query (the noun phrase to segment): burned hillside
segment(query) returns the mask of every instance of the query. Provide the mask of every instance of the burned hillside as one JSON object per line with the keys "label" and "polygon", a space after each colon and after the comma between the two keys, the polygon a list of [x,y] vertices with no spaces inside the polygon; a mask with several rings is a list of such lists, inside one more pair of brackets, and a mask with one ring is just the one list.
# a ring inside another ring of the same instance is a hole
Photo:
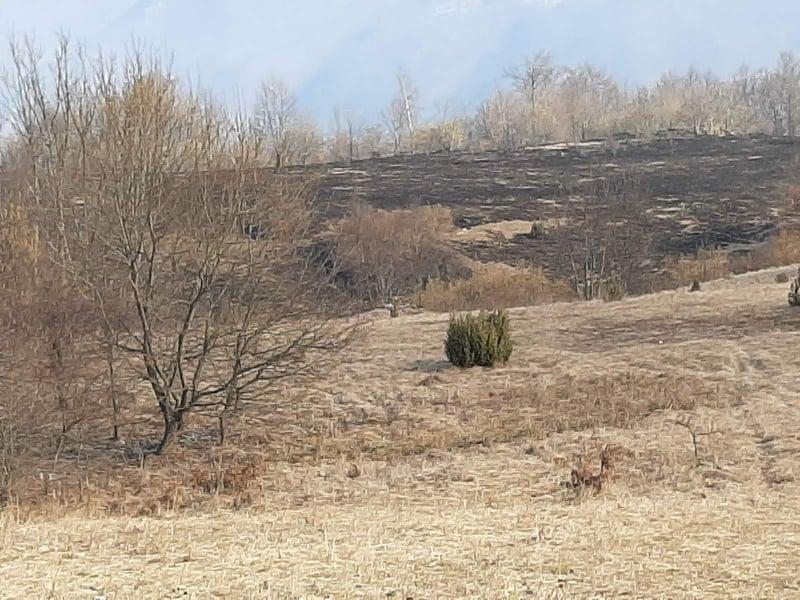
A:
{"label": "burned hillside", "polygon": [[355,198],[377,208],[392,210],[437,204],[452,209],[456,226],[467,230],[515,220],[542,224],[539,236],[523,232],[494,235],[489,239],[464,234],[459,244],[466,255],[482,261],[540,265],[559,277],[573,276],[565,245],[585,244],[587,238],[606,235],[615,227],[624,232],[618,236],[627,247],[615,251],[634,253],[637,278],[629,284],[630,292],[650,289],[666,257],[692,253],[701,248],[745,249],[766,240],[783,224],[791,223],[795,215],[786,202],[787,189],[793,184],[800,142],[794,139],[759,136],[739,137],[679,136],[640,140],[598,141],[575,145],[558,144],[510,152],[463,153],[439,153],[380,158],[314,168],[321,180],[317,206],[326,217],[344,216]]}

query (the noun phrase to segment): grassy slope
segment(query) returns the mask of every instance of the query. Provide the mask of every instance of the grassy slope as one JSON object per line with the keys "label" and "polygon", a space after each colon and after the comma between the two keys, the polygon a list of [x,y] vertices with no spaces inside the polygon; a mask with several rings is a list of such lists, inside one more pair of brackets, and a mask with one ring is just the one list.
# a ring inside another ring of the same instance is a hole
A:
{"label": "grassy slope", "polygon": [[[0,518],[0,598],[87,597],[104,592],[109,598],[310,597],[605,597],[796,597],[800,592],[800,434],[800,401],[796,392],[800,312],[785,305],[786,284],[774,284],[774,270],[707,284],[702,293],[670,292],[609,304],[555,305],[512,310],[517,349],[508,366],[491,371],[456,371],[439,362],[447,315],[424,313],[391,320],[376,312],[364,341],[350,351],[334,378],[304,395],[297,411],[333,430],[318,448],[319,460],[276,462],[260,483],[259,506],[247,511],[164,514],[157,518],[100,518],[76,515],[18,523],[11,514]],[[603,446],[612,454],[616,477],[598,494],[577,496],[560,485],[581,460],[595,469]],[[679,420],[700,434],[695,457],[689,431]]]}

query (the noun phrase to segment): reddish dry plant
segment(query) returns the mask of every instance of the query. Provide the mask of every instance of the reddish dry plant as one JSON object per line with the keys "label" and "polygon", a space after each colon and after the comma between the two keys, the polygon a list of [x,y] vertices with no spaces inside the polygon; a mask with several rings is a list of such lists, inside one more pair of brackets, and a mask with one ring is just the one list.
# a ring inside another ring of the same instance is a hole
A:
{"label": "reddish dry plant", "polygon": [[600,454],[600,470],[595,474],[590,467],[581,460],[579,462],[577,467],[571,470],[570,481],[565,482],[565,487],[573,491],[578,495],[590,491],[595,494],[599,493],[602,489],[603,485],[609,481],[613,476],[614,470],[607,448],[605,446]]}

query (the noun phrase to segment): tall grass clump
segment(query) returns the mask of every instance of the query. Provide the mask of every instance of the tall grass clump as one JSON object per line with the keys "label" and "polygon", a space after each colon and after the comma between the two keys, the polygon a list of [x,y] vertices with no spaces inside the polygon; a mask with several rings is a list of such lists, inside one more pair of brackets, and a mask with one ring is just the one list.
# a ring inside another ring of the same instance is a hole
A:
{"label": "tall grass clump", "polygon": [[452,315],[450,321],[445,342],[445,352],[448,359],[455,366],[465,368],[477,366],[488,367],[507,362],[513,350],[513,343],[510,336],[510,325],[507,311],[495,311],[488,313],[482,312],[478,314]]}
{"label": "tall grass clump", "polygon": [[492,265],[481,265],[473,269],[472,277],[450,281],[434,280],[416,294],[417,304],[427,310],[441,312],[486,310],[527,306],[564,301],[575,300],[575,293],[563,280],[551,279],[542,268],[514,268],[504,265]]}

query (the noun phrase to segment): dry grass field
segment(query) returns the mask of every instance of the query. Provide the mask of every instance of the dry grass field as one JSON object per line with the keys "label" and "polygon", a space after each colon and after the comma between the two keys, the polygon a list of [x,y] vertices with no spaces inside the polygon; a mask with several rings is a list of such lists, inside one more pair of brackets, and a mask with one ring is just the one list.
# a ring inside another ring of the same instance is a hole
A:
{"label": "dry grass field", "polygon": [[[443,361],[442,342],[447,324],[446,314],[423,312],[390,319],[384,310],[369,314],[364,336],[347,351],[334,375],[312,389],[286,390],[286,409],[257,421],[267,442],[254,451],[267,457],[246,490],[249,501],[236,508],[224,494],[201,505],[178,498],[189,493],[153,465],[140,473],[140,488],[157,481],[174,496],[176,509],[133,510],[135,491],[126,510],[115,511],[98,496],[78,509],[57,508],[30,515],[17,506],[0,515],[0,597],[5,598],[673,598],[800,598],[800,396],[798,392],[800,312],[786,305],[787,284],[774,282],[779,268],[703,284],[702,292],[671,291],[609,303],[554,304],[510,310],[516,349],[508,365],[490,370],[456,370]],[[572,469],[598,474],[601,451],[607,454],[613,473],[595,486],[569,486]],[[115,502],[128,502],[121,491]]]}

